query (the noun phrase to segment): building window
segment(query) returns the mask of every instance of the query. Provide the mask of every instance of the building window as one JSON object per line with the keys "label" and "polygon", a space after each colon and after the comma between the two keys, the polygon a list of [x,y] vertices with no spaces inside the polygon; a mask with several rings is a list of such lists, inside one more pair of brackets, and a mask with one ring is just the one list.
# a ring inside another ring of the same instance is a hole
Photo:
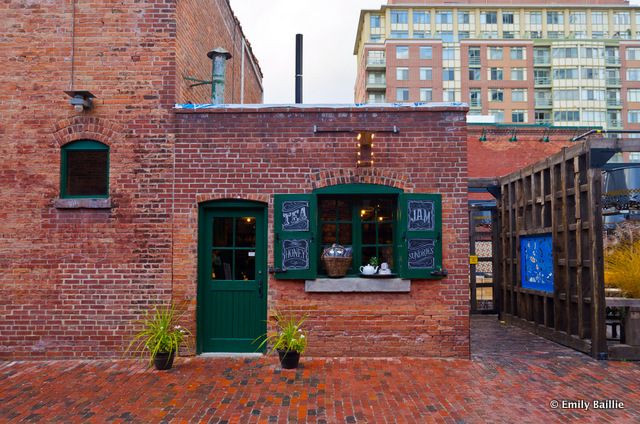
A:
{"label": "building window", "polygon": [[527,73],[525,69],[523,68],[511,68],[511,80],[514,81],[525,81],[527,78]]}
{"label": "building window", "polygon": [[582,58],[594,59],[598,59],[602,57],[603,50],[599,48],[589,47],[584,47],[586,48],[582,48]]}
{"label": "building window", "polygon": [[381,28],[381,16],[379,15],[370,15],[370,27],[373,28]]}
{"label": "building window", "polygon": [[578,111],[573,111],[570,110],[566,111],[558,111],[554,112],[554,121],[559,122],[576,122],[580,121],[580,112]]}
{"label": "building window", "polygon": [[617,25],[630,25],[630,16],[628,12],[617,12],[613,14],[614,20],[614,24]]}
{"label": "building window", "polygon": [[554,25],[560,25],[564,23],[564,15],[562,12],[554,11],[547,11],[547,24]]}
{"label": "building window", "polygon": [[455,79],[455,69],[453,68],[443,68],[443,78],[442,76],[443,81],[454,81]]}
{"label": "building window", "polygon": [[494,67],[495,68],[490,68],[489,73],[489,80],[503,80],[503,69]]}
{"label": "building window", "polygon": [[586,109],[588,110],[583,110],[581,114],[581,119],[582,121],[593,122],[604,122],[605,120],[605,113],[604,111],[594,110],[590,110]]}
{"label": "building window", "polygon": [[468,74],[469,76],[469,80],[477,81],[481,80],[481,69],[479,68],[469,68]]}
{"label": "building window", "polygon": [[385,57],[385,53],[384,51],[376,50],[372,50],[367,52],[367,63],[370,65],[385,65],[386,62]]}
{"label": "building window", "polygon": [[408,59],[409,57],[409,47],[407,46],[397,46],[396,49],[396,59]]}
{"label": "building window", "polygon": [[369,72],[368,75],[368,83],[373,84],[386,84],[385,72]]}
{"label": "building window", "polygon": [[524,53],[524,48],[522,47],[511,47],[510,50],[510,56],[511,60],[522,60],[525,58]]}
{"label": "building window", "polygon": [[391,24],[408,24],[408,12],[405,10],[392,10],[390,14],[391,20]]}
{"label": "building window", "polygon": [[460,40],[469,39],[470,37],[470,32],[468,31],[458,31],[458,39]]}
{"label": "building window", "polygon": [[502,110],[489,110],[489,115],[493,116],[495,120],[496,123],[503,123],[504,121],[504,111]]}
{"label": "building window", "polygon": [[390,38],[399,39],[407,39],[409,35],[408,36],[408,31],[404,30],[392,30],[390,33]]}
{"label": "building window", "polygon": [[61,150],[61,185],[60,194],[62,198],[108,198],[109,164],[109,147],[99,142],[91,140],[80,140],[64,145]]}
{"label": "building window", "polygon": [[437,11],[436,14],[436,24],[452,24],[453,21],[452,16],[452,12],[450,11]]}
{"label": "building window", "polygon": [[[603,90],[587,89],[582,89],[581,96],[583,101],[604,101],[605,99],[605,91]],[[614,99],[615,101],[615,96]]]}
{"label": "building window", "polygon": [[606,37],[604,36],[609,36],[607,35],[609,34],[603,31],[592,31],[592,38],[595,39],[602,39]]}
{"label": "building window", "polygon": [[470,13],[467,11],[458,11],[458,24],[464,25],[466,24],[470,24]]}
{"label": "building window", "polygon": [[578,25],[582,25],[586,24],[586,13],[584,12],[571,12],[569,18],[569,23],[571,24]]}
{"label": "building window", "polygon": [[494,102],[502,102],[504,99],[504,93],[502,89],[490,89],[489,92],[489,101]]}
{"label": "building window", "polygon": [[436,35],[437,36],[435,37],[440,39],[444,42],[453,42],[455,41],[453,32],[451,31],[437,31]]}
{"label": "building window", "polygon": [[468,55],[469,65],[480,65],[481,61],[480,56],[480,48],[478,47],[469,47],[468,51]]}
{"label": "building window", "polygon": [[578,69],[576,68],[561,68],[559,69],[554,69],[553,74],[553,78],[556,79],[577,79],[578,77]]}
{"label": "building window", "polygon": [[554,101],[574,101],[579,100],[579,89],[557,89],[553,91],[553,97]]}
{"label": "building window", "polygon": [[396,91],[396,100],[400,102],[410,101],[409,100],[409,89],[407,88],[397,88]]}
{"label": "building window", "polygon": [[508,25],[514,24],[515,23],[514,18],[514,13],[512,12],[503,12],[502,15],[502,23]]}
{"label": "building window", "polygon": [[628,68],[627,71],[627,80],[630,81],[640,81],[640,68]]}
{"label": "building window", "polygon": [[582,68],[582,78],[585,79],[602,79],[603,77],[602,73],[602,69],[596,68]]}
{"label": "building window", "polygon": [[629,60],[640,60],[640,48],[636,48],[628,47],[626,49],[626,59]]}
{"label": "building window", "polygon": [[484,11],[486,12],[482,12],[480,18],[481,24],[497,24],[497,12],[493,11]]}
{"label": "building window", "polygon": [[446,102],[455,102],[456,100],[456,94],[455,90],[443,90],[443,101]]}
{"label": "building window", "polygon": [[502,60],[503,58],[503,48],[501,47],[490,47],[489,50],[489,59],[492,60]]}
{"label": "building window", "polygon": [[526,111],[522,110],[513,110],[512,113],[511,123],[523,123],[527,122],[526,117]]}
{"label": "building window", "polygon": [[528,16],[530,25],[542,25],[542,13],[540,12],[529,12]]}
{"label": "building window", "polygon": [[516,35],[516,33],[512,31],[503,31],[503,38],[508,39],[514,39]]}
{"label": "building window", "polygon": [[512,89],[511,94],[511,98],[512,102],[526,102],[527,100],[527,91],[523,89]]}
{"label": "building window", "polygon": [[385,102],[385,98],[384,94],[380,93],[369,93],[368,98],[368,103],[383,103]]}
{"label": "building window", "polygon": [[598,12],[592,11],[591,14],[591,18],[592,24],[596,25],[600,25],[607,24],[606,16],[605,12]]}
{"label": "building window", "polygon": [[552,51],[552,56],[555,58],[578,58],[578,48],[576,47],[566,47],[561,48],[553,48]]}
{"label": "building window", "polygon": [[409,78],[409,69],[405,67],[400,67],[396,69],[396,80],[399,81],[407,81]]}
{"label": "building window", "polygon": [[479,89],[470,89],[469,93],[470,103],[470,107],[474,107],[477,108],[482,107],[481,98],[481,90]]}
{"label": "building window", "polygon": [[630,102],[640,102],[640,89],[628,89],[627,92],[627,100]]}
{"label": "building window", "polygon": [[455,49],[453,48],[443,48],[442,53],[442,59],[445,60],[454,60],[455,58]]}
{"label": "building window", "polygon": [[413,15],[413,23],[419,25],[431,24],[430,23],[430,13],[422,11],[418,11],[414,10]]}
{"label": "building window", "polygon": [[421,46],[419,50],[420,58],[420,59],[424,59],[428,60],[432,59],[432,47],[430,46]]}
{"label": "building window", "polygon": [[433,99],[432,93],[432,89],[430,88],[420,88],[420,101],[425,102],[431,102]]}
{"label": "building window", "polygon": [[631,123],[640,123],[640,110],[629,110],[628,113],[628,122]]}
{"label": "building window", "polygon": [[529,34],[529,38],[534,39],[538,39],[542,38],[542,32],[540,31],[530,31]]}
{"label": "building window", "polygon": [[422,81],[428,80],[432,80],[432,68],[428,67],[421,67],[420,70],[420,80],[424,80]]}

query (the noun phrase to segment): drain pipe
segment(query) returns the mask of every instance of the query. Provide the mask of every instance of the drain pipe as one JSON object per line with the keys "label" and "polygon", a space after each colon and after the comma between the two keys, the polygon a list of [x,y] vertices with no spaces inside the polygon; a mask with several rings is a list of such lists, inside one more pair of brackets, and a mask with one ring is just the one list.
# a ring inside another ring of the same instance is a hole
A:
{"label": "drain pipe", "polygon": [[214,104],[220,104],[224,103],[225,79],[226,65],[226,61],[233,56],[226,50],[220,47],[207,53],[207,55],[212,61],[212,80],[211,103]]}
{"label": "drain pipe", "polygon": [[295,81],[295,103],[300,105],[303,101],[303,81],[302,77],[303,69],[303,34],[296,34],[296,58]]}

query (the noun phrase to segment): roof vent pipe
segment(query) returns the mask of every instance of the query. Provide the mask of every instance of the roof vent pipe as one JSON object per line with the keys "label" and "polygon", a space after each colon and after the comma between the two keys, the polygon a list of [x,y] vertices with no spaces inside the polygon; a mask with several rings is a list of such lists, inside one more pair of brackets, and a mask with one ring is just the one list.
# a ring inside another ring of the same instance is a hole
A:
{"label": "roof vent pipe", "polygon": [[295,82],[295,103],[300,105],[303,101],[303,97],[302,93],[303,89],[303,81],[302,77],[303,69],[303,34],[296,34],[296,59]]}
{"label": "roof vent pipe", "polygon": [[233,56],[226,50],[220,47],[219,47],[207,53],[207,55],[212,61],[212,80],[211,103],[214,104],[220,104],[224,103],[225,79],[226,61]]}

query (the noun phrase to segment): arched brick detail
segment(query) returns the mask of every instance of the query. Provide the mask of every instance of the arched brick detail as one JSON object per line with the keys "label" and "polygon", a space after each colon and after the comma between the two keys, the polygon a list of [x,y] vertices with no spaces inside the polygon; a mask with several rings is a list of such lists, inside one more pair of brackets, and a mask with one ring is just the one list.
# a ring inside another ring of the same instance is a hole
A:
{"label": "arched brick detail", "polygon": [[112,121],[96,117],[76,116],[71,118],[62,120],[57,122],[53,134],[54,139],[57,146],[61,147],[71,142],[82,139],[88,139],[95,140],[110,146],[117,140],[123,136],[124,130],[122,126]]}
{"label": "arched brick detail", "polygon": [[311,189],[316,189],[341,184],[357,183],[378,184],[401,189],[407,192],[413,192],[414,188],[414,184],[410,182],[406,174],[383,168],[344,168],[340,169],[329,169],[320,171],[314,174],[310,174],[308,178],[308,183]]}
{"label": "arched brick detail", "polygon": [[264,194],[245,194],[241,196],[230,197],[230,196],[224,194],[207,193],[203,194],[196,194],[196,203],[198,204],[214,200],[246,200],[255,201],[267,204],[267,205],[271,203],[271,196]]}

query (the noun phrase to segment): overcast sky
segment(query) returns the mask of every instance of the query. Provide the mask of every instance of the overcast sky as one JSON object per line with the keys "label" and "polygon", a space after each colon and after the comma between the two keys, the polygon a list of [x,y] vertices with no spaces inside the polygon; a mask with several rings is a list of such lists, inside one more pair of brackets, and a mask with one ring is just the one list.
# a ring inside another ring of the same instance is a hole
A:
{"label": "overcast sky", "polygon": [[[354,85],[356,73],[356,59],[353,52],[360,9],[378,9],[387,0],[231,0],[231,4],[258,59],[264,75],[264,103],[295,103],[295,34],[301,32],[304,36],[303,103],[354,103]],[[632,0],[630,4],[638,4],[640,0]]]}
{"label": "overcast sky", "polygon": [[264,103],[295,103],[295,33],[302,33],[304,37],[303,103],[354,103],[354,85],[356,73],[356,59],[353,52],[360,9],[379,8],[387,0],[231,0],[232,8],[242,24],[243,30],[250,43],[263,71]]}

